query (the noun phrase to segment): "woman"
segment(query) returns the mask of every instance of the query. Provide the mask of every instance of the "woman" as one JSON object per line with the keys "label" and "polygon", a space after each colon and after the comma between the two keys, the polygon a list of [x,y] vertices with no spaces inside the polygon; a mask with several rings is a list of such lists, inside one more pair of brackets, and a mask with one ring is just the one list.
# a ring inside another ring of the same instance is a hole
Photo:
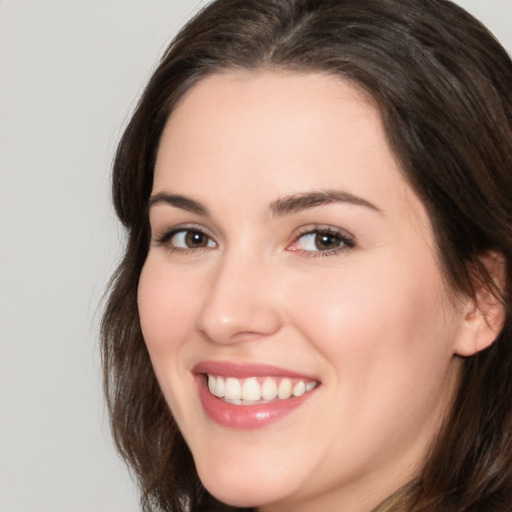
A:
{"label": "woman", "polygon": [[446,0],[218,0],[207,7],[180,32],[155,71],[123,136],[114,165],[114,200],[119,217],[128,230],[127,251],[114,279],[103,325],[105,383],[116,445],[139,479],[145,510],[378,511],[507,511],[511,509],[512,419],[510,284],[512,253],[512,94],[512,62],[496,40],[466,12]]}

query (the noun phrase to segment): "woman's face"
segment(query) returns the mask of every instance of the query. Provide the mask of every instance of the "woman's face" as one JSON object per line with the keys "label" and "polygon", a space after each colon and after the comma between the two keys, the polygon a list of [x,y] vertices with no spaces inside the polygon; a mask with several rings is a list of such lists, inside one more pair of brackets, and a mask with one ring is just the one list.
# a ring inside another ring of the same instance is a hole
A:
{"label": "woman's face", "polygon": [[162,137],[157,159],[150,211],[152,242],[140,279],[138,300],[142,329],[158,381],[192,453],[203,484],[219,500],[239,506],[257,506],[266,511],[367,511],[416,475],[453,396],[461,363],[455,354],[464,330],[464,312],[449,296],[436,258],[434,236],[425,209],[403,178],[385,136],[377,109],[355,88],[342,80],[322,75],[268,72],[208,76],[191,89],[170,117]]}

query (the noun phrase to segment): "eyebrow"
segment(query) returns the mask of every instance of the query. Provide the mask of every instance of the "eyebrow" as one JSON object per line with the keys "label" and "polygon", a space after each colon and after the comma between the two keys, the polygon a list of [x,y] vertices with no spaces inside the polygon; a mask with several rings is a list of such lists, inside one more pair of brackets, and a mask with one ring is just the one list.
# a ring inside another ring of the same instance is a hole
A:
{"label": "eyebrow", "polygon": [[344,191],[332,190],[309,192],[290,195],[272,202],[270,207],[270,211],[273,216],[283,216],[316,207],[336,203],[346,203],[359,206],[363,206],[381,214],[383,213],[377,206],[365,199]]}
{"label": "eyebrow", "polygon": [[208,217],[209,213],[208,209],[199,202],[188,197],[176,194],[170,194],[164,192],[152,195],[148,203],[149,208],[159,204],[164,204],[185,210],[198,215]]}
{"label": "eyebrow", "polygon": [[[308,192],[293,194],[273,201],[270,206],[270,212],[272,216],[284,216],[320,206],[336,203],[346,203],[365,207],[381,214],[383,213],[377,206],[367,200],[345,191],[331,190],[324,191]],[[207,208],[198,201],[182,195],[162,192],[151,196],[148,204],[149,208],[161,204],[166,204],[207,218],[210,214]]]}

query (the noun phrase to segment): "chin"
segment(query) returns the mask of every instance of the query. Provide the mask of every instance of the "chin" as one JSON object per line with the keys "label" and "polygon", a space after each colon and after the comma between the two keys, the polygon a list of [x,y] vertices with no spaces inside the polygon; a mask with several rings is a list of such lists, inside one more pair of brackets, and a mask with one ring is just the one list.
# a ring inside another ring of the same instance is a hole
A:
{"label": "chin", "polygon": [[[267,500],[268,490],[262,487],[256,486],[254,483],[240,484],[233,482],[224,482],[212,481],[212,478],[206,479],[201,479],[202,483],[209,493],[222,503],[232,506],[239,507],[261,507],[274,500]],[[266,494],[262,497],[262,491]]]}
{"label": "chin", "polygon": [[262,507],[284,500],[289,494],[291,490],[283,487],[284,482],[282,477],[271,482],[263,476],[259,477],[255,472],[248,473],[242,468],[234,468],[230,470],[226,468],[219,467],[216,471],[210,469],[203,471],[198,467],[199,477],[202,483],[209,493],[221,502],[231,506],[240,507]]}

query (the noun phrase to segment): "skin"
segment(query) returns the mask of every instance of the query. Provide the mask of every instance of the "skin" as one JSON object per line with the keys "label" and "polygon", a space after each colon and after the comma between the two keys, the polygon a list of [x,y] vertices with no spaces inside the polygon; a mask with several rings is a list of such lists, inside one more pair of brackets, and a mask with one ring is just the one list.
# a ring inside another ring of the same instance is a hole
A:
{"label": "skin", "polygon": [[[415,476],[451,402],[462,364],[456,353],[469,354],[477,350],[479,335],[473,301],[457,298],[447,289],[436,257],[434,235],[424,207],[404,179],[388,145],[378,111],[361,91],[344,81],[323,75],[263,71],[255,73],[225,73],[204,78],[187,93],[170,117],[162,137],[156,163],[153,196],[164,193],[183,195],[203,205],[210,215],[159,202],[149,209],[153,240],[140,278],[138,302],[142,328],[154,369],[166,399],[191,450],[203,485],[220,501],[239,506],[256,506],[266,512],[350,511],[367,512]],[[271,364],[311,376],[321,383],[312,396],[288,416],[264,428],[253,430],[228,429],[213,422],[202,409],[191,368],[205,360]],[[340,190],[372,205],[341,201],[279,214],[269,212],[274,201],[301,193]],[[338,241],[335,252],[319,250],[304,233],[328,227],[350,237],[353,246]],[[164,234],[182,226],[203,232],[206,246],[187,248],[179,235],[159,243]]]}

